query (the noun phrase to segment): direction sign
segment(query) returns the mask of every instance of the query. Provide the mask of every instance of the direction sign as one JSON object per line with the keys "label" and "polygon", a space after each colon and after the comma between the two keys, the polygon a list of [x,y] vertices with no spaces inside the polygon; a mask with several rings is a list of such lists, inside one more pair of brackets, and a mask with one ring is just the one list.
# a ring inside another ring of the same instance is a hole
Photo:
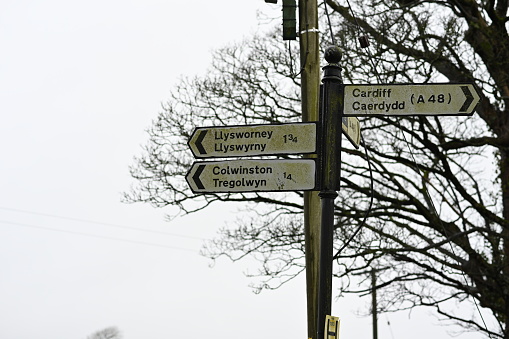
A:
{"label": "direction sign", "polygon": [[343,116],[342,119],[342,130],[353,145],[357,148],[359,148],[360,140],[360,123],[358,119],[354,117],[347,117]]}
{"label": "direction sign", "polygon": [[314,159],[288,159],[282,160],[276,159],[274,160],[245,160],[213,161],[195,162],[187,174],[186,179],[191,189],[195,193],[245,192],[266,191],[288,191],[313,190],[316,185],[315,175],[316,169],[316,164]]}
{"label": "direction sign", "polygon": [[260,155],[293,154],[316,153],[317,138],[316,123],[293,123],[291,124],[269,125],[255,125],[212,127],[200,127],[195,129],[189,141],[189,145],[195,157],[200,158],[227,157],[238,157]]}
{"label": "direction sign", "polygon": [[471,115],[480,100],[480,96],[476,88],[473,84],[457,84],[445,83],[443,84],[391,84],[349,85],[345,85],[344,104],[344,115],[349,116],[358,116],[381,115],[393,116],[404,115]]}

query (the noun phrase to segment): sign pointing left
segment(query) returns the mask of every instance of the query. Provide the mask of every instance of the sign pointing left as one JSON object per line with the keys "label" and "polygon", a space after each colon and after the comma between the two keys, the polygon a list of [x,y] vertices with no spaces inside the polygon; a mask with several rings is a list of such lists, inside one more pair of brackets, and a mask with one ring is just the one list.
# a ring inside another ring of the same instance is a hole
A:
{"label": "sign pointing left", "polygon": [[268,160],[246,160],[212,161],[195,162],[187,174],[186,179],[191,189],[195,193],[245,192],[264,191],[288,191],[311,190],[315,189],[316,185],[316,163],[314,159],[272,159]]}
{"label": "sign pointing left", "polygon": [[237,157],[261,155],[294,154],[316,153],[317,140],[316,123],[289,123],[291,124],[267,125],[254,125],[234,126],[212,127],[200,127],[195,129],[189,141],[190,148],[196,158],[231,157]]}

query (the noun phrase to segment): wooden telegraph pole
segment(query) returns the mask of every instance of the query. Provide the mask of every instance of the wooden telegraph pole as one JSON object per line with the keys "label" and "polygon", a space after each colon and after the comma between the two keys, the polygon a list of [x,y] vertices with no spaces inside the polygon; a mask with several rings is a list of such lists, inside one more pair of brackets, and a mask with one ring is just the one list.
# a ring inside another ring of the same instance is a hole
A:
{"label": "wooden telegraph pole", "polygon": [[[319,120],[319,98],[320,76],[319,47],[318,14],[317,0],[299,0],[298,4],[299,14],[299,32],[300,48],[301,82],[302,120],[306,122]],[[308,338],[315,338],[317,331],[316,327],[318,296],[318,274],[319,270],[320,232],[321,209],[320,200],[317,191],[304,192],[305,255],[306,259],[307,323]]]}
{"label": "wooden telegraph pole", "polygon": [[376,270],[372,269],[370,273],[371,274],[372,296],[372,321],[373,339],[378,339],[378,323],[377,314],[378,316],[377,309],[377,303],[376,282]]}

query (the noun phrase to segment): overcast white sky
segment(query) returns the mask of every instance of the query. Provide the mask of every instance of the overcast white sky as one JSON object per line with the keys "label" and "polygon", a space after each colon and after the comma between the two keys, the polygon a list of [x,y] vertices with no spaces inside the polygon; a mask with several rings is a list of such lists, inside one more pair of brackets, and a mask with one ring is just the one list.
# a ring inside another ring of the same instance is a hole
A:
{"label": "overcast white sky", "polygon": [[[259,0],[199,0],[193,1],[121,0],[1,0],[0,12],[0,339],[83,339],[93,332],[108,326],[118,326],[126,339],[211,338],[306,338],[306,313],[304,276],[278,290],[255,295],[248,286],[250,282],[243,274],[253,263],[232,264],[221,260],[211,269],[209,261],[198,254],[204,239],[210,239],[225,222],[235,218],[234,210],[215,205],[206,211],[170,222],[164,220],[165,211],[142,205],[127,205],[120,202],[122,192],[128,190],[131,183],[128,168],[147,139],[145,132],[179,76],[203,73],[209,63],[211,50],[250,34],[258,29],[257,10],[279,12],[279,8]],[[425,312],[417,311],[411,314],[380,316],[380,338],[449,338],[447,331]],[[333,313],[342,319],[341,338],[370,338],[371,319],[359,317],[354,313],[369,303],[369,299],[355,298],[334,300]]]}

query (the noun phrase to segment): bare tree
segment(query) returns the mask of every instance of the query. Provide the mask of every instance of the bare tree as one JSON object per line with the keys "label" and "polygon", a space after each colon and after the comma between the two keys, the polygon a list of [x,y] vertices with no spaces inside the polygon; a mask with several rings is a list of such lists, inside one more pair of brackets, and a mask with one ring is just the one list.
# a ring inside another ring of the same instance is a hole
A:
{"label": "bare tree", "polygon": [[121,339],[122,337],[121,333],[117,327],[113,326],[112,327],[108,327],[101,330],[95,332],[87,337],[87,339]]}
{"label": "bare tree", "polygon": [[[475,82],[482,92],[478,113],[471,117],[366,118],[360,121],[370,163],[363,152],[343,145],[342,184],[336,204],[335,276],[341,281],[341,293],[369,294],[371,287],[369,277],[359,283],[351,277],[370,268],[383,269],[377,280],[380,311],[395,311],[421,306],[434,307],[440,317],[493,338],[509,338],[509,65],[508,4],[507,0],[375,1],[350,0],[351,8],[332,0],[327,0],[335,41],[346,52],[342,62],[345,82],[368,83]],[[192,161],[186,142],[195,126],[290,122],[299,120],[299,77],[292,57],[297,54],[270,34],[217,50],[209,73],[205,77],[181,80],[149,132],[150,141],[131,173],[140,183],[127,197],[128,201],[147,202],[160,207],[175,205],[185,213],[204,208],[217,201],[238,201],[256,213],[233,229],[225,228],[217,239],[206,246],[205,253],[212,258],[224,255],[236,260],[252,254],[261,261],[260,271],[255,273],[257,288],[276,288],[304,270],[304,238],[301,219],[302,203],[300,192],[283,194],[263,193],[196,195],[191,193],[183,178]],[[368,49],[360,48],[358,36],[366,36],[372,44]],[[324,36],[324,45],[331,42],[330,36]]]}

